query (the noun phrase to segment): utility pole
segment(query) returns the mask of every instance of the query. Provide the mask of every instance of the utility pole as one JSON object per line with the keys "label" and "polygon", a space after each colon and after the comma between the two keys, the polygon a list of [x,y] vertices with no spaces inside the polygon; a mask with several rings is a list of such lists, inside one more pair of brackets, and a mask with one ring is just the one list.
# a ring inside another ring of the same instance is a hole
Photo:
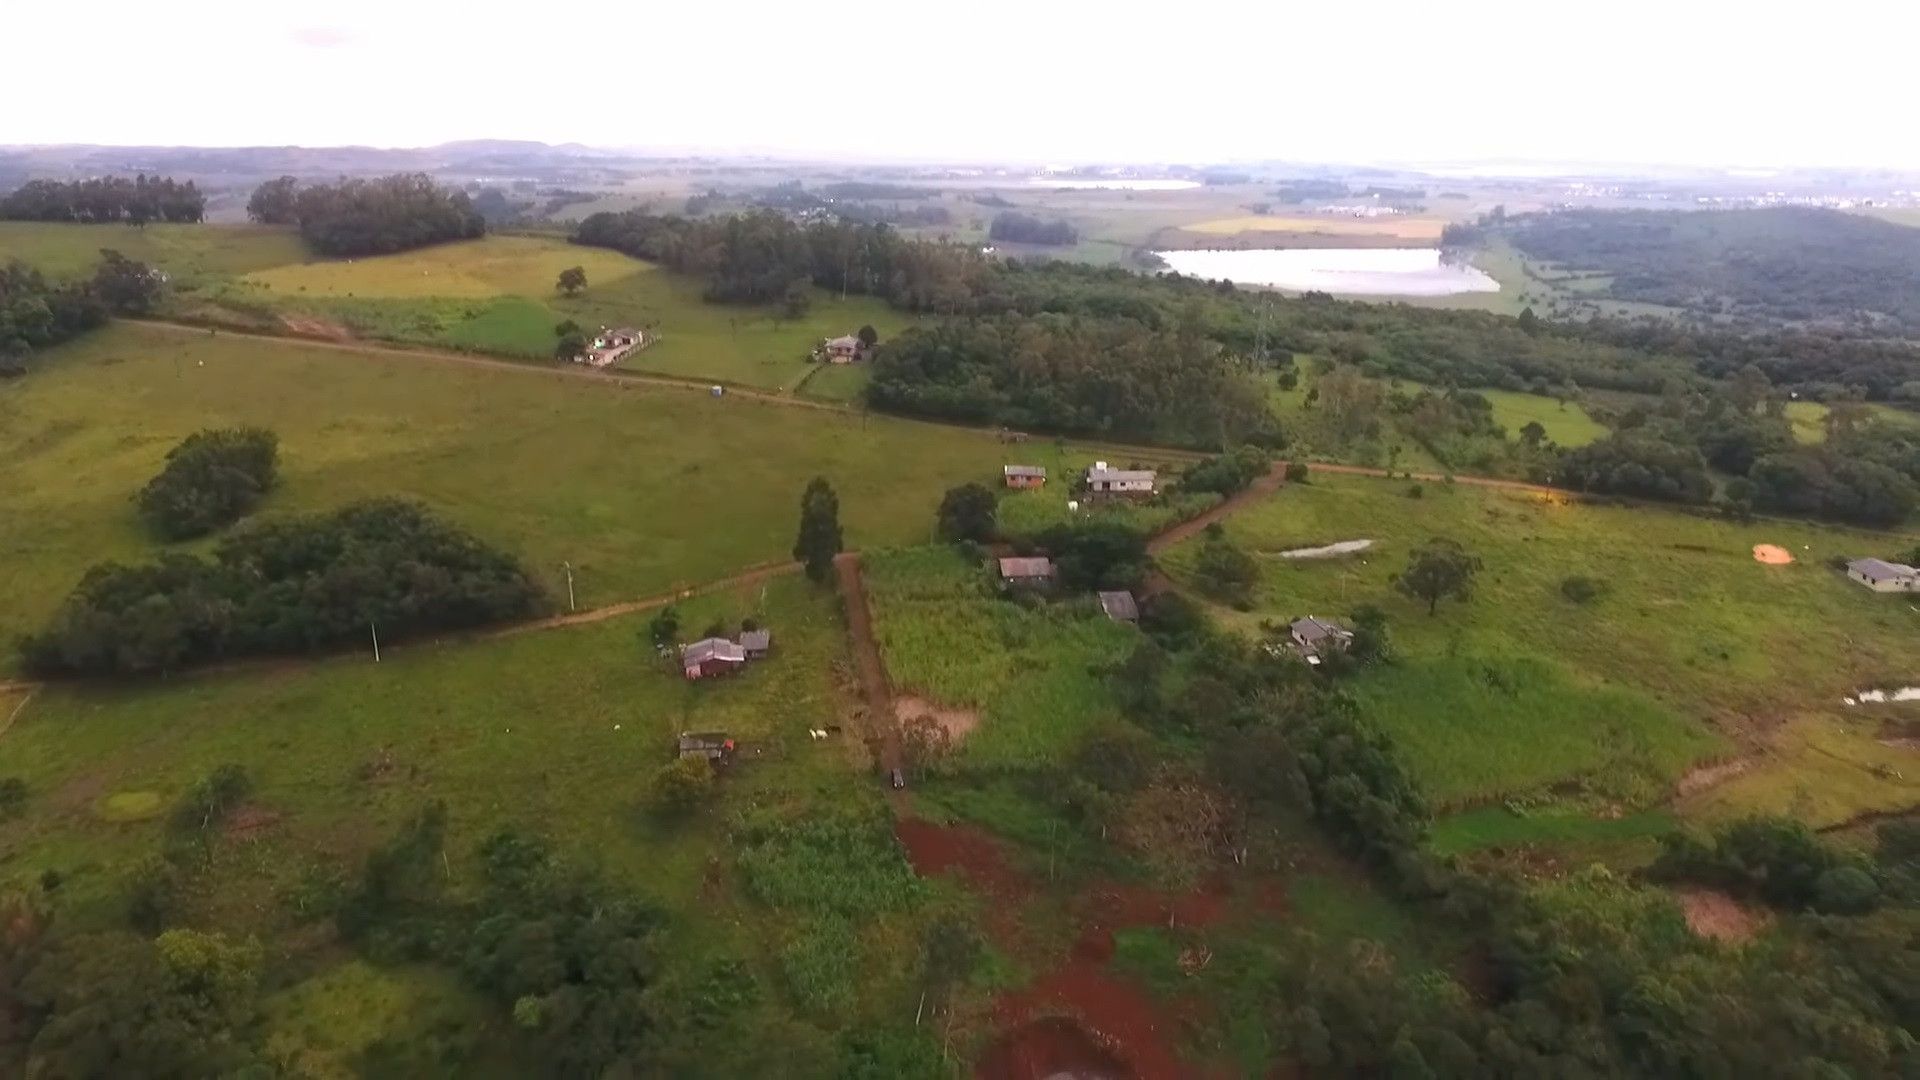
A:
{"label": "utility pole", "polygon": [[573,576],[571,570],[570,561],[563,562],[563,567],[566,575],[569,600],[569,612],[576,611]]}
{"label": "utility pole", "polygon": [[369,625],[372,638],[373,652],[376,663],[380,663],[380,654],[377,633],[377,628],[371,620]]}

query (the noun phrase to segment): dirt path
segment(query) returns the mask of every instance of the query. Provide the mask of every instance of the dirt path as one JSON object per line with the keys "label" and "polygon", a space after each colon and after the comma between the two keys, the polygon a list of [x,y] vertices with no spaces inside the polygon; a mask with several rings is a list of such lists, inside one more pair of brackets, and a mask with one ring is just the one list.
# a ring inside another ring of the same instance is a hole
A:
{"label": "dirt path", "polygon": [[1286,462],[1276,462],[1267,472],[1243,490],[1195,517],[1174,524],[1149,539],[1148,552],[1156,555],[1201,532],[1208,526],[1227,517],[1251,503],[1274,493],[1285,483]]}
{"label": "dirt path", "polygon": [[[835,558],[835,569],[846,612],[855,661],[866,700],[868,735],[879,743],[879,759],[883,770],[901,768],[903,760],[898,724],[895,717],[891,690],[873,630],[870,610],[862,579],[859,553],[845,552]],[[904,807],[896,804],[896,811],[904,811]]]}
{"label": "dirt path", "polygon": [[[23,697],[0,723],[0,736],[4,736],[37,693],[37,688],[29,688]],[[0,693],[6,692],[4,688],[0,688]]]}

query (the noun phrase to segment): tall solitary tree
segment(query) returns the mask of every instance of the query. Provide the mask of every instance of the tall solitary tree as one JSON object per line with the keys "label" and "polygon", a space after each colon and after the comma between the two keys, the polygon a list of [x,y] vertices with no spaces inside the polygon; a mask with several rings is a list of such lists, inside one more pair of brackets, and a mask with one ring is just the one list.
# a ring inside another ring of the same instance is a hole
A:
{"label": "tall solitary tree", "polygon": [[561,271],[557,280],[557,288],[570,297],[587,287],[588,282],[586,272],[582,266],[575,266]]}
{"label": "tall solitary tree", "polygon": [[1429,615],[1435,614],[1439,599],[1450,597],[1466,600],[1470,595],[1472,577],[1481,567],[1480,560],[1466,552],[1456,541],[1436,537],[1414,551],[1410,557],[1408,567],[1397,580],[1397,586],[1402,592],[1429,603]]}
{"label": "tall solitary tree", "polygon": [[818,584],[826,581],[831,572],[833,559],[843,548],[843,535],[838,519],[839,502],[837,495],[824,477],[815,477],[808,485],[803,495],[798,533],[792,553],[793,557],[804,562],[807,576]]}
{"label": "tall solitary tree", "polygon": [[978,483],[970,483],[947,490],[938,510],[938,531],[943,539],[958,541],[967,540],[983,543],[990,541],[996,530],[996,501],[993,491]]}

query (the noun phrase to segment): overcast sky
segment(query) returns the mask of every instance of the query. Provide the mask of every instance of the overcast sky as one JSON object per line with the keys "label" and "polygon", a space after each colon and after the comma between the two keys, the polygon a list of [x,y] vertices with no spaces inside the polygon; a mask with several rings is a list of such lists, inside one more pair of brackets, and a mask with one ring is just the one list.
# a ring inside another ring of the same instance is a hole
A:
{"label": "overcast sky", "polygon": [[447,4],[400,0],[0,1],[0,143],[416,146],[463,138],[955,159],[1190,161],[1265,158],[1340,161],[1417,161],[1507,158],[1699,164],[1920,166],[1914,115],[1920,0],[1313,0],[1174,0],[1153,4],[1008,0],[779,3],[622,0]]}

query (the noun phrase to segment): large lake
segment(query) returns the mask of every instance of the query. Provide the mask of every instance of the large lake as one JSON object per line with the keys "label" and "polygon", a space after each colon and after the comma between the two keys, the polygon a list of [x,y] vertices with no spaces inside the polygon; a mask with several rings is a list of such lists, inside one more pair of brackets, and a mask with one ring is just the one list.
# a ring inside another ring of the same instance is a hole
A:
{"label": "large lake", "polygon": [[1360,295],[1439,296],[1473,292],[1497,292],[1501,286],[1490,276],[1467,263],[1443,261],[1439,248],[1299,248],[1285,249],[1157,251],[1171,270],[1207,279],[1226,279],[1242,285],[1263,285],[1298,291],[1315,290],[1337,294]]}

